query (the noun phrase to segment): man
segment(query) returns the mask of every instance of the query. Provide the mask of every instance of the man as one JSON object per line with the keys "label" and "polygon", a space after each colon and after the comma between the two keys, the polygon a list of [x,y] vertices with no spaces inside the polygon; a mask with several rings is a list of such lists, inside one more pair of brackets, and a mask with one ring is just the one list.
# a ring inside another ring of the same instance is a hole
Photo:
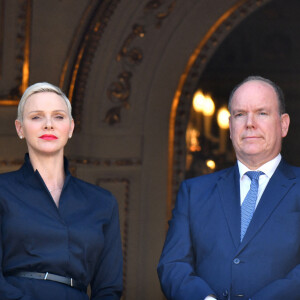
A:
{"label": "man", "polygon": [[230,136],[236,153],[237,163],[234,167],[211,174],[184,181],[181,185],[161,258],[158,267],[158,273],[163,291],[168,300],[207,300],[211,299],[252,300],[293,300],[300,299],[300,168],[290,166],[280,156],[282,138],[287,135],[290,121],[289,116],[285,112],[284,98],[280,88],[265,78],[254,76],[246,79],[234,89],[229,99],[230,121]]}

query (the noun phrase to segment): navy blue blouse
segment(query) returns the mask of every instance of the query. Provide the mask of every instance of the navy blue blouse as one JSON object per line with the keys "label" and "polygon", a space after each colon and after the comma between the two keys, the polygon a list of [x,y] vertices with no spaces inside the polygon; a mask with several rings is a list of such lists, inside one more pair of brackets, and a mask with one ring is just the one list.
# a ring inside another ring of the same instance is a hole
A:
{"label": "navy blue blouse", "polygon": [[110,299],[120,299],[122,290],[122,255],[118,209],[117,202],[111,193],[97,186],[87,183],[72,176],[69,172],[65,161],[66,177],[58,208],[39,173],[32,168],[28,154],[23,165],[20,170],[0,175],[0,242],[0,300],[88,300],[86,293],[63,284],[48,281],[10,276],[6,275],[11,272],[18,271],[47,272],[72,278],[86,285],[91,284],[92,295],[91,300]]}

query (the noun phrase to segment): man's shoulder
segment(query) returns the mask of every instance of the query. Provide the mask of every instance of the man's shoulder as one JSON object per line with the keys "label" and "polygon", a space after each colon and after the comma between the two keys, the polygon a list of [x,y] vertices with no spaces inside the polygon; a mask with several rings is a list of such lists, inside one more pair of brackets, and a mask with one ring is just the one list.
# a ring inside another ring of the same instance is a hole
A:
{"label": "man's shoulder", "polygon": [[225,177],[228,176],[234,172],[237,167],[236,166],[232,166],[234,167],[231,167],[217,171],[212,173],[199,176],[193,178],[187,179],[184,181],[188,186],[193,185],[213,183],[215,183],[220,179]]}
{"label": "man's shoulder", "polygon": [[279,166],[282,169],[280,170],[284,170],[288,172],[289,174],[290,172],[292,177],[293,175],[297,177],[300,177],[300,167],[299,167],[295,165],[293,165],[287,162],[286,160],[282,159],[282,160]]}

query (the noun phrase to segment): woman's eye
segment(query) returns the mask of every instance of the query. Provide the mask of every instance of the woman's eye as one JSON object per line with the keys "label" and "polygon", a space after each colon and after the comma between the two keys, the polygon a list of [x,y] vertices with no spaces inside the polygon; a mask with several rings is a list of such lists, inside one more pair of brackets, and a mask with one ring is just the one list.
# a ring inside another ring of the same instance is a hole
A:
{"label": "woman's eye", "polygon": [[60,115],[58,115],[54,118],[59,119],[64,119],[64,116]]}
{"label": "woman's eye", "polygon": [[39,116],[34,116],[33,115],[32,120],[36,120],[39,119]]}

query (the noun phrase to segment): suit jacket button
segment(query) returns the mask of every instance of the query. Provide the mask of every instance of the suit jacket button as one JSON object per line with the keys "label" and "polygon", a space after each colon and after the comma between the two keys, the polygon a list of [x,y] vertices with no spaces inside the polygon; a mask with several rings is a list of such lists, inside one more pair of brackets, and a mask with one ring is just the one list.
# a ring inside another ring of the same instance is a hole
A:
{"label": "suit jacket button", "polygon": [[236,258],[233,260],[234,264],[239,264],[240,263],[240,259],[238,258]]}
{"label": "suit jacket button", "polygon": [[229,296],[228,295],[228,290],[226,290],[221,294],[225,297]]}

